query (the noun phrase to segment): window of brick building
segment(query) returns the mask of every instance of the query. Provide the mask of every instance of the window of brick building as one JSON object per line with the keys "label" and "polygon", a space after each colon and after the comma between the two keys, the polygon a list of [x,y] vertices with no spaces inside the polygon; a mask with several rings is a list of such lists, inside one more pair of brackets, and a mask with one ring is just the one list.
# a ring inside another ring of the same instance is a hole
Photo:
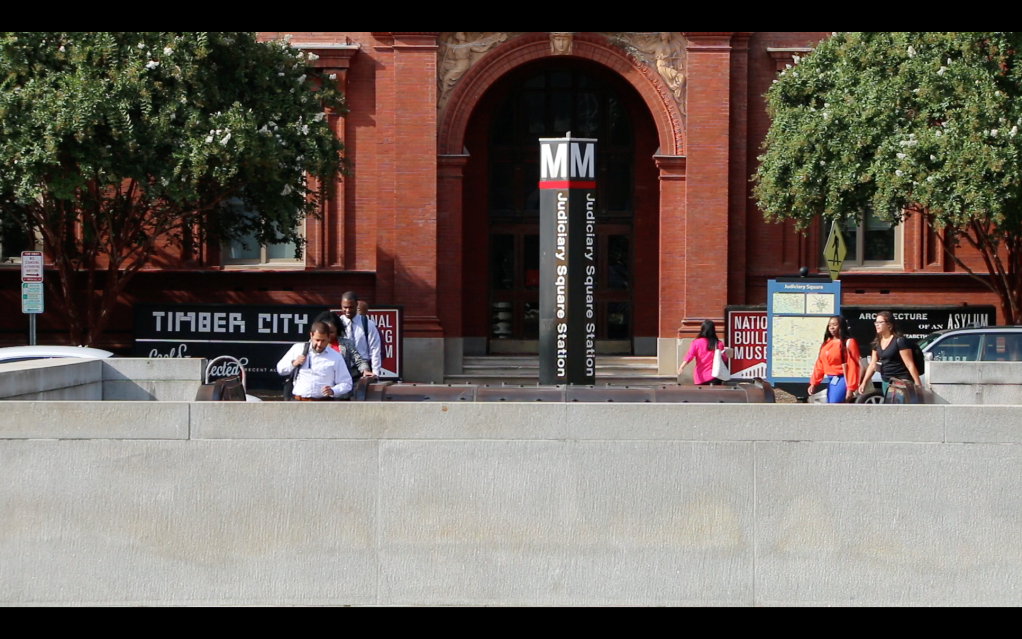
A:
{"label": "window of brick building", "polygon": [[[896,268],[902,266],[903,227],[879,219],[870,212],[857,224],[853,221],[846,221],[841,228],[848,252],[844,264],[844,268]],[[822,255],[822,250],[825,246],[831,230],[831,223],[825,223],[821,225],[821,264],[825,264]]]}
{"label": "window of brick building", "polygon": [[[253,234],[249,236],[226,243],[222,246],[222,265],[230,267],[273,267],[277,268],[294,267],[305,267],[305,261],[296,257],[296,247],[294,243],[287,243],[263,245],[256,240]],[[256,216],[255,212],[249,215]],[[302,233],[305,233],[303,224]]]}
{"label": "window of brick building", "polygon": [[21,252],[39,250],[40,243],[37,238],[28,235],[15,221],[4,218],[0,222],[0,265],[21,264]]}

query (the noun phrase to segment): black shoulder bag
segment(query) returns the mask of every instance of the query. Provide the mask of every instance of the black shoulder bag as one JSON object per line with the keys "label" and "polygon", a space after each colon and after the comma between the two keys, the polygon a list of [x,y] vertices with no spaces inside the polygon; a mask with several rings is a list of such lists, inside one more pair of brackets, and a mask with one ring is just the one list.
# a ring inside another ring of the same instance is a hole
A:
{"label": "black shoulder bag", "polygon": [[[284,401],[294,401],[294,384],[301,367],[301,366],[295,368],[284,384],[283,393],[283,397]],[[310,348],[310,344],[308,341],[303,348],[303,356],[307,358]]]}

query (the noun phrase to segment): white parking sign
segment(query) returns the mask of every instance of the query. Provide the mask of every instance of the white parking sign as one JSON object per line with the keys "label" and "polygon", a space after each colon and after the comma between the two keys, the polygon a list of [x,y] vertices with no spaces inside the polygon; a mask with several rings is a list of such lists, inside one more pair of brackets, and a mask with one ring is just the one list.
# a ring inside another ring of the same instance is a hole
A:
{"label": "white parking sign", "polygon": [[29,283],[40,283],[44,281],[44,268],[43,253],[39,252],[22,252],[21,256],[22,260],[21,267],[22,282]]}

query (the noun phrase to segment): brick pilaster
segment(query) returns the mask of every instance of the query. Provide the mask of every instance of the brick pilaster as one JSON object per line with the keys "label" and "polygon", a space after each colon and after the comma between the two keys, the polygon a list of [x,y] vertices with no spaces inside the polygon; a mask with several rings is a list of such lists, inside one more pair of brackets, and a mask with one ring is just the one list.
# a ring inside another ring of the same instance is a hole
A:
{"label": "brick pilaster", "polygon": [[463,242],[462,238],[464,169],[469,159],[469,155],[441,155],[438,159],[437,191],[438,195],[438,243],[437,247],[438,267],[438,315],[446,337],[463,337],[462,319],[463,296]]}
{"label": "brick pilaster", "polygon": [[444,337],[438,316],[438,305],[437,114],[435,106],[437,99],[437,33],[391,33],[393,40],[394,138],[390,141],[396,151],[393,190],[396,195],[394,202],[394,303],[405,305],[405,335],[411,338]]}
{"label": "brick pilaster", "polygon": [[675,338],[685,316],[686,276],[686,158],[681,156],[656,156],[655,160],[660,173],[660,214],[659,287],[659,338]]}
{"label": "brick pilaster", "polygon": [[[310,267],[321,269],[345,269],[346,184],[343,178],[336,185],[333,196],[323,203],[320,220],[312,219],[307,221],[306,236],[308,240],[308,263]],[[341,93],[347,95],[347,75],[353,59],[360,49],[357,45],[298,45],[302,49],[318,56],[313,65],[321,74],[324,82],[334,82]],[[339,114],[328,112],[328,123],[342,144],[346,141],[346,119]]]}
{"label": "brick pilaster", "polygon": [[[688,135],[687,196],[685,236],[685,290],[684,313],[677,335],[682,338],[695,336],[702,321],[708,318],[723,324],[724,307],[728,304],[729,271],[728,254],[730,200],[731,66],[733,32],[685,33],[688,38]],[[660,278],[669,277],[663,271]]]}

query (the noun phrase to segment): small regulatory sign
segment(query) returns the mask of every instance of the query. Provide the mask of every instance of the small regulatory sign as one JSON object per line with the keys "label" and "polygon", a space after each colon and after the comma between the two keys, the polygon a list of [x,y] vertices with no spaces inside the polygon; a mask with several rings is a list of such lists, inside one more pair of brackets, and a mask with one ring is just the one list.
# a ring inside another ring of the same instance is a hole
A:
{"label": "small regulatory sign", "polygon": [[44,301],[43,284],[40,282],[36,283],[28,282],[22,283],[22,312],[25,314],[42,314],[44,311]]}
{"label": "small regulatory sign", "polygon": [[44,268],[43,253],[39,252],[22,252],[21,257],[21,268],[22,282],[33,283],[40,283],[44,281]]}

